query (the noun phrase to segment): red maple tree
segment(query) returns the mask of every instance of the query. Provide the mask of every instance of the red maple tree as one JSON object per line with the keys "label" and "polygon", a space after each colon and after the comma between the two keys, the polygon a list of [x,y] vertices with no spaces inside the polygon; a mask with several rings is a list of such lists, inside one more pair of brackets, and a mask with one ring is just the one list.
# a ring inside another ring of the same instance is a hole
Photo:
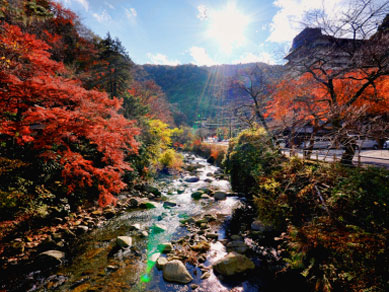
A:
{"label": "red maple tree", "polygon": [[[63,64],[52,60],[49,52],[50,46],[42,40],[37,39],[34,35],[22,32],[18,26],[6,24],[1,24],[0,29],[0,128],[1,139],[11,139],[21,145],[29,143],[39,152],[41,157],[59,162],[63,166],[62,174],[69,193],[73,192],[78,188],[95,185],[99,191],[99,204],[103,206],[115,202],[114,194],[125,188],[125,183],[120,179],[125,170],[131,170],[131,166],[124,160],[126,155],[136,153],[138,145],[135,136],[139,134],[139,130],[134,127],[134,122],[126,119],[118,113],[122,102],[116,98],[110,99],[105,92],[84,89],[79,80],[68,78],[69,74]],[[102,154],[101,162],[98,166],[89,157],[85,157],[80,151],[76,151],[74,145],[85,142],[94,146]]]}

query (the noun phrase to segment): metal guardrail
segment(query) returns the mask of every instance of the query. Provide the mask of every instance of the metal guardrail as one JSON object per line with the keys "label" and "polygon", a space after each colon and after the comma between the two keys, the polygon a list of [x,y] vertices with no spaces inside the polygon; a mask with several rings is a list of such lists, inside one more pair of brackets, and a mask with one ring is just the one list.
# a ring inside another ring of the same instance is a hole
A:
{"label": "metal guardrail", "polygon": [[[286,148],[282,148],[281,151],[290,157],[295,156],[302,158],[306,160],[316,161],[331,162],[339,162],[344,151],[340,150],[328,149],[323,150],[315,149],[311,151],[310,157],[306,157],[309,156],[303,154],[309,151],[301,149]],[[381,157],[365,155],[358,151],[353,159],[353,164],[356,164],[358,166],[369,166],[373,165],[375,166],[389,168],[389,157]],[[387,151],[385,150],[375,150],[378,151]]]}

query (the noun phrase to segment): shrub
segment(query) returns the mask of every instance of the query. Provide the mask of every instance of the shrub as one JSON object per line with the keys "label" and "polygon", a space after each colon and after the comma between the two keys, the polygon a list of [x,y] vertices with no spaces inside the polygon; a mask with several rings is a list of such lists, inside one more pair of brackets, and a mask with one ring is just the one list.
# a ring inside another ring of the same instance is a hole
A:
{"label": "shrub", "polygon": [[177,153],[172,149],[167,149],[161,154],[158,161],[162,169],[178,169],[182,166],[182,162],[183,158],[181,154]]}
{"label": "shrub", "polygon": [[282,163],[278,169],[272,168],[271,172],[262,172],[254,199],[259,219],[265,222],[274,224],[279,230],[287,233],[287,250],[289,255],[286,259],[291,269],[296,269],[304,275],[316,290],[323,291],[388,291],[387,281],[389,273],[389,253],[386,248],[389,242],[389,217],[389,202],[387,181],[389,174],[388,170],[378,169],[347,168],[334,164],[321,164],[305,163],[298,159],[291,159]]}
{"label": "shrub", "polygon": [[262,128],[255,129],[248,129],[241,132],[237,137],[230,140],[229,146],[227,152],[226,159],[224,163],[226,170],[230,177],[233,190],[242,193],[255,193],[261,176],[265,175],[278,168],[282,160],[280,154],[277,149],[272,146],[272,143],[270,138]]}

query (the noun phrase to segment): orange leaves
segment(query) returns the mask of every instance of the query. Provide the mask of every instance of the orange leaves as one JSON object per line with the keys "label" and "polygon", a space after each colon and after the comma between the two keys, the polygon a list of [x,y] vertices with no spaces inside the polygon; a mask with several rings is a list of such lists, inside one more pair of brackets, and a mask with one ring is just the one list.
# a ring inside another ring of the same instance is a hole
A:
{"label": "orange leaves", "polygon": [[288,118],[307,122],[311,122],[315,120],[325,122],[333,116],[345,117],[348,112],[363,108],[369,113],[375,113],[379,114],[389,111],[389,97],[387,93],[389,89],[389,77],[382,76],[370,82],[369,76],[374,74],[368,71],[353,71],[334,78],[330,78],[332,72],[329,70],[326,75],[319,71],[310,73],[306,73],[294,79],[281,81],[278,85],[272,101],[268,105],[269,112],[278,120],[284,120]]}
{"label": "orange leaves", "polygon": [[[14,66],[0,71],[0,88],[2,88],[0,103],[0,132],[5,139],[14,139],[20,144],[30,143],[44,159],[57,160],[63,167],[62,174],[69,193],[75,192],[79,189],[96,186],[99,191],[99,201],[101,205],[109,204],[115,201],[113,194],[120,192],[125,186],[121,179],[125,171],[131,171],[131,165],[124,161],[127,154],[137,154],[138,143],[134,137],[140,133],[138,129],[134,127],[134,122],[126,119],[117,112],[121,107],[121,101],[115,98],[109,99],[106,93],[93,90],[88,91],[82,87],[80,82],[62,77],[57,73],[64,72],[63,64],[50,59],[50,54],[46,51],[51,48],[45,43],[37,39],[32,35],[24,33],[16,26],[4,24],[0,36],[0,55],[7,57],[11,55]],[[81,147],[88,148],[95,148],[101,155],[100,161],[96,162],[96,158],[88,156],[77,150]]]}

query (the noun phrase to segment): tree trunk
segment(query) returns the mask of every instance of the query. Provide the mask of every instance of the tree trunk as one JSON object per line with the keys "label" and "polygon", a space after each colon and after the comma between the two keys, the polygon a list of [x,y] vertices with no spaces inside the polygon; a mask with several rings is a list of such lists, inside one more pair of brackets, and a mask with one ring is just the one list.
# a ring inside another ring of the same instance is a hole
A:
{"label": "tree trunk", "polygon": [[345,151],[342,155],[341,160],[341,164],[350,165],[352,165],[352,161],[354,157],[355,153],[355,144],[353,143],[348,143],[347,145],[346,143]]}

